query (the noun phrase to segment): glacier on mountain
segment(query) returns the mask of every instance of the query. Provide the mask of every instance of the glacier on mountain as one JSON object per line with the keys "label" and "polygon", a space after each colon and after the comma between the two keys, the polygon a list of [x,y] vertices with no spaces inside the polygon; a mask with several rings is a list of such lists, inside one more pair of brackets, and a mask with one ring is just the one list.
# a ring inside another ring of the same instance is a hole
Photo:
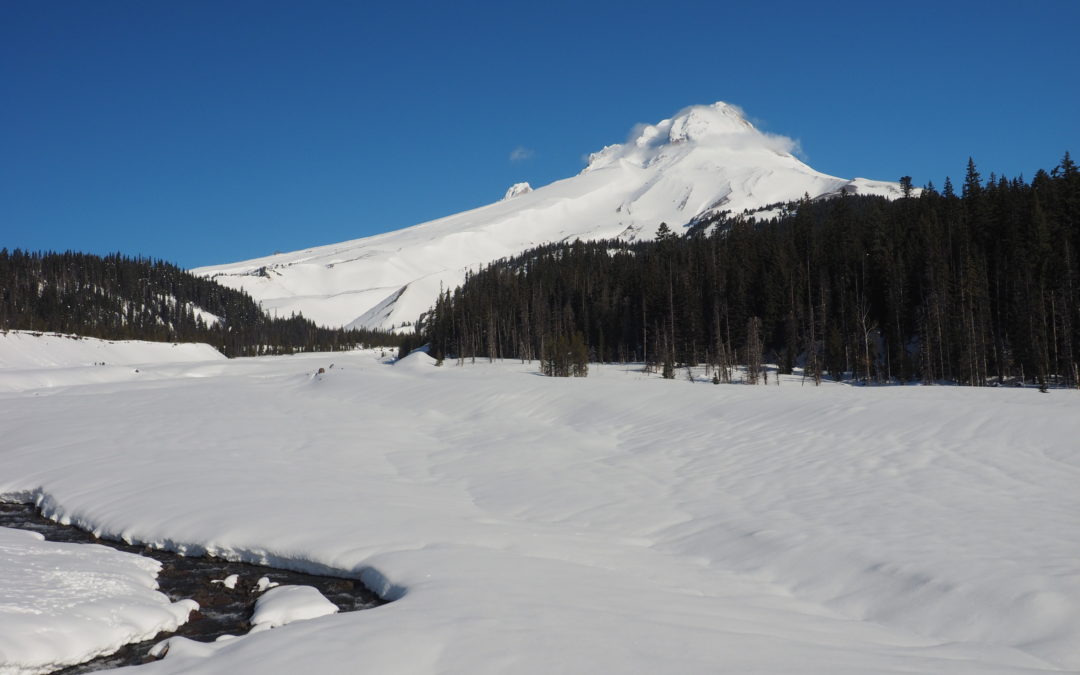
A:
{"label": "glacier on mountain", "polygon": [[697,219],[721,212],[740,214],[804,197],[825,197],[845,192],[899,197],[900,185],[890,182],[837,178],[814,170],[796,157],[793,140],[757,130],[735,105],[721,102],[685,108],[672,118],[636,127],[627,142],[606,147],[590,155],[588,164],[578,175],[534,189],[526,183],[513,184],[502,200],[479,208],[390,232],[341,243],[193,270],[228,286],[245,290],[267,310],[283,317],[295,311],[322,325],[379,328],[410,326],[430,306],[441,289],[452,289],[461,283],[468,269],[550,242],[618,238],[630,240],[651,239],[662,221],[678,231]]}

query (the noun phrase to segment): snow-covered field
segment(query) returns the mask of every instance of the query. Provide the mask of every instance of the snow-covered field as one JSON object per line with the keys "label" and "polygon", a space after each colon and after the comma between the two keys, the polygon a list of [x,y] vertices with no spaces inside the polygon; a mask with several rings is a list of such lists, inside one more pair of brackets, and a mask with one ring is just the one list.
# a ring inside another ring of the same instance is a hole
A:
{"label": "snow-covered field", "polygon": [[47,378],[25,369],[0,375],[0,496],[40,499],[46,511],[109,536],[311,570],[356,574],[393,602],[374,610],[326,615],[210,645],[172,644],[166,658],[138,672],[607,673],[1014,673],[1080,669],[1080,392],[928,387],[752,386],[665,381],[622,367],[592,365],[587,380],[537,377],[535,365],[510,362],[438,367],[423,353],[391,365],[371,352],[142,365],[140,376],[102,383],[80,368],[57,369]]}

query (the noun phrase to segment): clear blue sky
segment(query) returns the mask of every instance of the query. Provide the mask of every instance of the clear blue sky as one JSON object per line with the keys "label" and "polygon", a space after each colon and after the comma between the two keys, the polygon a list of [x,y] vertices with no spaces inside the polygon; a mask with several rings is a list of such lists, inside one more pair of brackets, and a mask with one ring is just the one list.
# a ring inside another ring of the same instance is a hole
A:
{"label": "clear blue sky", "polygon": [[94,0],[31,2],[0,0],[0,247],[142,254],[195,267],[340,241],[395,229],[495,201],[512,182],[529,180],[535,187],[579,172],[585,154],[624,139],[635,123],[657,121],[688,105],[723,100],[740,105],[760,128],[799,139],[808,164],[831,175],[895,180],[908,173],[917,185],[959,177],[970,154],[982,173],[1031,176],[1037,168],[1053,168],[1066,150],[1080,156],[1080,2],[788,3],[433,3]]}

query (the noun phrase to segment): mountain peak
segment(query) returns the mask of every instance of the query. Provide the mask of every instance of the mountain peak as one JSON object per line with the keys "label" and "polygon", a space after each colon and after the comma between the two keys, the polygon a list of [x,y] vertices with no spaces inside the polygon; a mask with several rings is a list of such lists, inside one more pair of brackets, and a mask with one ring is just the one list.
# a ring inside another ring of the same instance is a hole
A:
{"label": "mountain peak", "polygon": [[741,110],[736,106],[721,101],[707,106],[692,106],[685,109],[669,121],[668,142],[675,143],[690,141],[699,141],[712,136],[756,132],[755,128],[745,118]]}
{"label": "mountain peak", "polygon": [[804,197],[828,197],[846,192],[900,196],[900,187],[891,183],[833,177],[814,170],[793,155],[794,140],[755,129],[737,106],[720,102],[684,108],[666,120],[636,126],[621,144],[610,145],[590,157],[589,166],[579,174],[532,190],[527,183],[515,184],[495,203],[404,229],[358,240],[199,270],[229,286],[244,289],[265,307],[286,315],[295,310],[325,326],[382,327],[410,325],[444,292],[459,285],[471,269],[549,242],[619,238],[626,241],[651,239],[662,221],[677,233],[692,223],[722,212],[766,218],[776,214],[762,209]]}
{"label": "mountain peak", "polygon": [[751,123],[746,120],[741,109],[736,106],[721,101],[708,105],[694,105],[683,109],[670,119],[665,119],[654,125],[639,125],[632,135],[632,142],[627,144],[637,148],[653,147],[664,144],[674,144],[703,141],[710,138],[725,137],[733,135],[760,134]]}
{"label": "mountain peak", "polygon": [[755,128],[745,117],[743,111],[737,106],[720,101],[709,105],[694,105],[683,109],[674,116],[654,124],[645,124],[635,127],[626,143],[608,146],[590,155],[585,172],[614,165],[623,160],[637,166],[647,166],[660,157],[677,151],[680,146],[714,148],[721,152],[761,149],[773,154],[788,155],[796,143],[787,138],[764,133]]}

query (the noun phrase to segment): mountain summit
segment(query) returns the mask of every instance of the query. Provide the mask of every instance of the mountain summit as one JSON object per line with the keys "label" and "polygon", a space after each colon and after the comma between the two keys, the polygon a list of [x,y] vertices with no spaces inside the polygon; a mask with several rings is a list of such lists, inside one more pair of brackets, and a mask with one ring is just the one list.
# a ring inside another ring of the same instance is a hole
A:
{"label": "mountain summit", "polygon": [[548,242],[579,239],[651,239],[662,221],[678,231],[695,220],[719,212],[745,213],[808,195],[817,198],[846,192],[900,196],[900,186],[894,183],[832,177],[814,170],[794,156],[794,141],[757,130],[735,105],[719,102],[711,105],[690,107],[657,124],[636,126],[627,142],[606,147],[590,155],[588,164],[579,175],[529,191],[527,184],[514,185],[500,202],[396,231],[332,245],[195,270],[228,286],[244,289],[272,313],[298,312],[322,325],[385,328],[413,322],[430,307],[441,288],[452,289],[462,281],[468,269]]}
{"label": "mountain summit", "polygon": [[639,125],[629,143],[609,146],[597,153],[593,153],[586,171],[608,165],[615,160],[623,160],[642,165],[657,157],[663,148],[689,142],[699,142],[708,141],[710,145],[741,147],[752,145],[768,146],[772,141],[756,129],[743,116],[741,110],[730,104],[719,102],[709,106],[691,106],[672,118],[653,125]]}

